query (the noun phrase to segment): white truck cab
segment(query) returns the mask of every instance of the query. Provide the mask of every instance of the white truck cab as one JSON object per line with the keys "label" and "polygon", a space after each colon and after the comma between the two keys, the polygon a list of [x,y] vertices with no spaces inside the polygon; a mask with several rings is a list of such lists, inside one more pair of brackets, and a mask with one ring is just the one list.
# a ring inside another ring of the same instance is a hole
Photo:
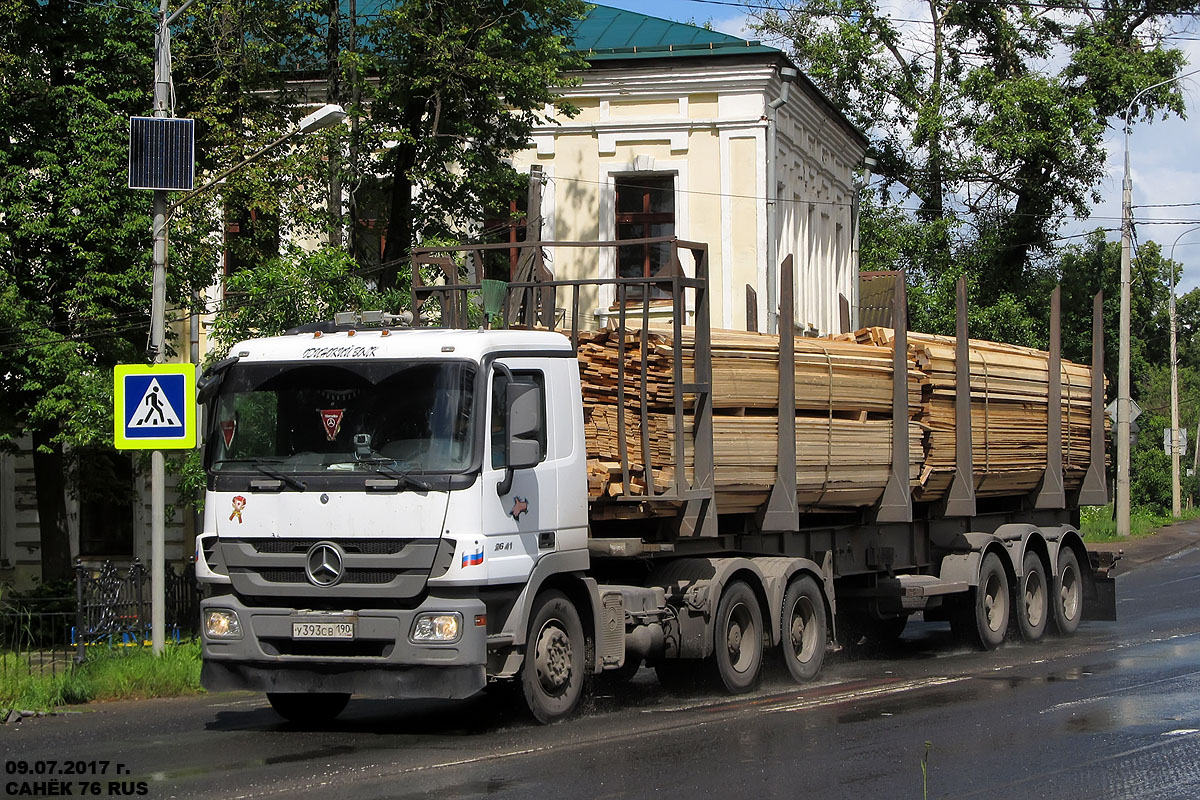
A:
{"label": "white truck cab", "polygon": [[339,711],[351,693],[396,697],[466,698],[485,687],[489,642],[523,644],[531,577],[587,570],[587,488],[578,365],[567,337],[548,332],[421,329],[368,331],[324,323],[281,336],[243,342],[202,382],[201,399],[209,405],[205,460],[208,480],[203,532],[198,539],[198,571],[212,591],[203,604],[203,683],[207,688],[264,690],[285,717],[318,717]]}

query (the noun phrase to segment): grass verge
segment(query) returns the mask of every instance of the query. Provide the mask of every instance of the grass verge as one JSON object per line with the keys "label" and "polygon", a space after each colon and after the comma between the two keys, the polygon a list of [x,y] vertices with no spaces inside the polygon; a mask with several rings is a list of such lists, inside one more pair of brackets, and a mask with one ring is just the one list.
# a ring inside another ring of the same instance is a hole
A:
{"label": "grass verge", "polygon": [[197,640],[176,644],[166,644],[162,657],[155,657],[149,647],[127,648],[89,648],[87,661],[73,669],[59,669],[56,675],[36,668],[31,671],[27,660],[13,653],[0,654],[0,709],[45,711],[60,706],[99,700],[134,699],[199,694],[200,646]]}
{"label": "grass verge", "polygon": [[[1110,542],[1123,540],[1116,534],[1116,523],[1113,517],[1113,505],[1103,506],[1089,506],[1081,509],[1081,532],[1085,542]],[[1157,514],[1147,510],[1135,508],[1130,511],[1130,538],[1138,538],[1154,534],[1162,527],[1177,521],[1191,520],[1200,517],[1200,508],[1184,509],[1180,520],[1175,520],[1168,514]]]}

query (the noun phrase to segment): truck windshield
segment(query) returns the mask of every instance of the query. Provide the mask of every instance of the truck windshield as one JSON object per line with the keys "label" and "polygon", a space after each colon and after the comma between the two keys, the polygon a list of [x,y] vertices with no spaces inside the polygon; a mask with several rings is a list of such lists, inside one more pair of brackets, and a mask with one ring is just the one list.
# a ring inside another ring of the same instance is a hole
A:
{"label": "truck windshield", "polygon": [[473,462],[472,409],[476,368],[467,362],[376,362],[237,364],[229,370],[214,408],[208,443],[208,466],[218,472],[328,473],[337,470],[396,471],[407,473],[462,472]]}

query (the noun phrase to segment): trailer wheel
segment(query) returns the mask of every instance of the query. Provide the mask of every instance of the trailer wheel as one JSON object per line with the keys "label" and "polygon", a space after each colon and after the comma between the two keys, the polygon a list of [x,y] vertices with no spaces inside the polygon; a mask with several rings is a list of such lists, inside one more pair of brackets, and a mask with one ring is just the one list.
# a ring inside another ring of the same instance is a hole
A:
{"label": "trailer wheel", "polygon": [[714,627],[714,650],[718,675],[730,693],[737,694],[749,691],[757,684],[763,658],[763,628],[762,617],[758,601],[750,587],[744,581],[734,581],[725,587],[719,602]]}
{"label": "trailer wheel", "polygon": [[533,607],[525,657],[520,673],[523,693],[528,709],[538,722],[545,724],[556,722],[570,715],[579,702],[585,678],[585,638],[579,615],[571,601],[561,592],[552,590],[538,596]]}
{"label": "trailer wheel", "polygon": [[1023,639],[1030,642],[1042,639],[1050,614],[1049,590],[1047,585],[1044,566],[1036,553],[1027,551],[1023,560],[1023,573],[1016,602],[1017,621]]}
{"label": "trailer wheel", "polygon": [[1077,629],[1081,621],[1083,608],[1083,584],[1077,557],[1073,550],[1068,547],[1064,547],[1059,550],[1058,561],[1058,574],[1054,582],[1053,603],[1052,601],[1054,623],[1059,634],[1065,636],[1073,634]]}
{"label": "trailer wheel", "polygon": [[781,621],[781,650],[789,672],[795,681],[802,683],[810,681],[816,677],[822,666],[827,640],[827,623],[823,599],[819,588],[810,576],[805,575],[794,581],[788,586],[783,599]]}
{"label": "trailer wheel", "polygon": [[273,693],[267,693],[267,699],[274,710],[286,720],[299,725],[316,725],[331,722],[345,709],[351,695],[343,693]]}
{"label": "trailer wheel", "polygon": [[956,610],[957,619],[953,624],[954,630],[970,642],[984,650],[992,650],[999,646],[1005,638],[1009,622],[1010,598],[1008,579],[998,556],[994,553],[987,553],[981,562],[978,586],[973,589]]}

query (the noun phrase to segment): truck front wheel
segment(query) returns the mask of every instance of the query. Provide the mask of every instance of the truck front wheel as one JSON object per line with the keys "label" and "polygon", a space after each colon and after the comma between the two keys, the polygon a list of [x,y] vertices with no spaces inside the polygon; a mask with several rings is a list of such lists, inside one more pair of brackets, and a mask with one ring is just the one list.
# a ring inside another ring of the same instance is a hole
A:
{"label": "truck front wheel", "polygon": [[579,615],[571,601],[559,591],[551,590],[538,596],[534,604],[526,647],[526,656],[520,673],[523,692],[527,707],[536,720],[544,725],[556,722],[569,716],[579,702],[585,678],[585,638]]}
{"label": "truck front wheel", "polygon": [[826,647],[827,635],[827,625],[824,602],[816,583],[810,576],[803,576],[789,585],[785,593],[782,608],[781,649],[789,672],[795,681],[803,683],[813,680],[820,671]]}
{"label": "truck front wheel", "polygon": [[350,694],[336,693],[267,693],[267,698],[272,707],[280,716],[293,723],[301,725],[313,725],[331,722],[344,710],[350,698]]}

